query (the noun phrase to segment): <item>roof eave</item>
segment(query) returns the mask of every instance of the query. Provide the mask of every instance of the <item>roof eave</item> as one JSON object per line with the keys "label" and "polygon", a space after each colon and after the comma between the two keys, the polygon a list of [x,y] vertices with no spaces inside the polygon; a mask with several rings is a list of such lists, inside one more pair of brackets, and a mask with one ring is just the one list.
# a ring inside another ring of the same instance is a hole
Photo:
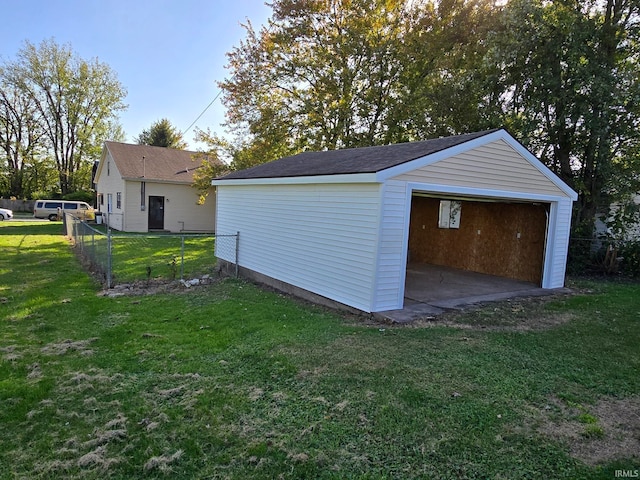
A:
{"label": "roof eave", "polygon": [[318,175],[314,176],[286,177],[257,178],[237,179],[215,179],[210,183],[214,186],[243,185],[304,184],[316,184],[320,183],[325,184],[354,183],[380,183],[377,173],[355,173],[353,174]]}
{"label": "roof eave", "polygon": [[127,181],[139,182],[158,183],[172,184],[185,185],[191,185],[194,183],[193,180],[187,181],[174,180],[143,177],[122,177],[122,180]]}

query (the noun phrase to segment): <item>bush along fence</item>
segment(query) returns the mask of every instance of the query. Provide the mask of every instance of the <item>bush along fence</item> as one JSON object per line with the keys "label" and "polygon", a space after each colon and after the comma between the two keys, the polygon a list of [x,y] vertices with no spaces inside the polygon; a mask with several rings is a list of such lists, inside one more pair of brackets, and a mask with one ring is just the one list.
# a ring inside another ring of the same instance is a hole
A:
{"label": "bush along fence", "polygon": [[170,234],[147,234],[115,232],[105,225],[91,225],[66,213],[63,220],[65,235],[71,240],[85,267],[103,281],[108,290],[116,285],[140,282],[184,280],[211,275],[216,271],[215,247],[217,242],[219,251],[224,251],[227,258],[237,259],[238,235],[221,235],[188,233]]}
{"label": "bush along fence", "polygon": [[609,238],[594,239],[590,238],[571,238],[569,246],[567,270],[568,275],[615,275],[633,278],[640,278],[640,239],[630,240],[616,240]]}

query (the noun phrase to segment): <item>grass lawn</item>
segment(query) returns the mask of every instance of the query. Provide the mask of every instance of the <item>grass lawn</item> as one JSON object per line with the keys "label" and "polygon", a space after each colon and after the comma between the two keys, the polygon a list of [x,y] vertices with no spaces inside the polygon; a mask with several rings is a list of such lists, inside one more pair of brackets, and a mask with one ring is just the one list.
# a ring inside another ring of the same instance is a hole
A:
{"label": "grass lawn", "polygon": [[181,273],[186,279],[212,272],[216,261],[213,235],[206,236],[200,235],[185,235],[184,245],[180,236],[172,235],[129,235],[117,235],[112,238],[112,247],[113,256],[112,263],[114,284],[151,279],[161,279],[168,280],[181,278]]}
{"label": "grass lawn", "polygon": [[96,295],[101,287],[85,274],[55,224],[16,222],[0,223],[0,478],[266,478],[613,479],[617,470],[640,470],[640,284],[584,282],[573,285],[583,293],[549,300],[506,302],[405,327],[367,324],[363,319],[341,316],[232,279],[182,293],[108,298]]}
{"label": "grass lawn", "polygon": [[[183,278],[189,278],[212,273],[216,262],[215,253],[214,235],[192,234],[154,234],[156,235],[112,231],[111,237],[112,247],[112,285],[152,280],[166,281]],[[108,246],[105,225],[92,225],[78,230],[84,232],[83,241],[87,256],[97,261],[106,272],[107,266],[107,252]],[[229,244],[234,243],[235,239],[221,237],[219,241]]]}

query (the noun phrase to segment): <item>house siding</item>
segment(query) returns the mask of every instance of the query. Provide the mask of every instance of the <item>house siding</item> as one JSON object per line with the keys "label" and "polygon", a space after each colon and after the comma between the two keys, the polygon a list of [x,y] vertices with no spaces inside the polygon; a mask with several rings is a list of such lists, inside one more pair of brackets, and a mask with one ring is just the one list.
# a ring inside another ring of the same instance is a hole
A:
{"label": "house siding", "polygon": [[[372,289],[374,285],[380,210],[380,184],[309,185],[288,185],[218,186],[217,197],[218,210],[217,233],[226,234],[240,233],[238,262],[240,266],[288,283],[317,294],[364,311],[372,311]],[[231,254],[221,249],[215,252],[222,259],[232,261]]]}
{"label": "house siding", "polygon": [[206,202],[201,205],[197,204],[199,196],[197,190],[191,186],[181,185],[153,184],[151,187],[151,192],[155,192],[157,188],[159,193],[151,193],[147,190],[147,195],[157,195],[165,197],[165,229],[172,232],[189,231],[200,231],[213,232],[215,229],[215,199],[214,195],[209,195]]}
{"label": "house siding", "polygon": [[550,213],[547,243],[547,250],[545,258],[545,273],[542,284],[542,288],[560,288],[564,286],[566,267],[567,254],[570,234],[571,222],[571,215],[573,202],[569,199],[565,199],[553,203]]}
{"label": "house siding", "polygon": [[[126,221],[123,230],[129,232],[148,232],[147,224],[148,224],[147,218],[148,214],[146,208],[146,206],[144,211],[141,210],[141,193],[140,195],[141,182],[133,181],[126,181],[125,210],[127,212]],[[145,197],[146,196],[147,199],[149,194],[147,189]],[[147,205],[149,200],[144,200]],[[147,188],[148,184],[144,187]]]}
{"label": "house siding", "polygon": [[548,177],[526,160],[504,140],[497,140],[412,171],[395,177],[396,180],[453,186],[468,187],[479,189],[502,190],[513,192],[529,193],[534,192],[547,195],[566,195],[560,188],[550,181]]}
{"label": "house siding", "polygon": [[112,211],[105,219],[111,227],[122,231],[124,219],[124,210],[116,208],[117,193],[121,192],[123,196],[122,200],[124,208],[126,193],[126,189],[125,182],[117,168],[116,163],[107,151],[97,182],[97,193],[102,195],[104,203],[96,206],[98,211],[108,214],[108,195],[112,194]]}
{"label": "house siding", "polygon": [[381,311],[401,308],[403,304],[403,297],[406,266],[406,255],[407,249],[406,234],[408,223],[407,196],[407,182],[390,180],[385,183],[382,194],[379,252],[377,257],[376,278],[373,301],[373,311]]}
{"label": "house siding", "polygon": [[151,182],[146,182],[145,189],[145,210],[140,209],[140,194],[141,182],[128,181],[125,194],[126,210],[127,214],[124,229],[129,232],[148,232],[148,216],[149,196],[161,196],[165,198],[164,217],[164,229],[171,232],[190,231],[200,231],[213,232],[215,228],[215,196],[210,193],[204,205],[197,205],[198,197],[197,191],[188,185]]}

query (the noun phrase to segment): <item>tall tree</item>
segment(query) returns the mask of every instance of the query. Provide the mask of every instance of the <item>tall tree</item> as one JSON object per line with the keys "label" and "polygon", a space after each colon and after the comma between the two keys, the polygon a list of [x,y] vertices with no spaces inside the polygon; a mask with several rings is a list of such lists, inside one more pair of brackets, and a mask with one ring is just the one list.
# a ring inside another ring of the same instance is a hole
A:
{"label": "tall tree", "polygon": [[306,149],[341,148],[412,140],[494,126],[499,118],[500,109],[486,97],[479,71],[487,48],[485,38],[497,20],[495,0],[444,0],[437,2],[422,0],[277,0],[272,3],[273,13],[268,25],[257,31],[248,23],[246,39],[229,53],[230,78],[221,83],[227,108],[228,125],[237,136],[236,165],[248,166]]}
{"label": "tall tree", "polygon": [[579,194],[574,224],[592,224],[598,207],[625,193],[638,191],[640,183],[640,4],[637,0],[512,0],[507,3],[491,0],[274,0],[269,25],[256,32],[249,23],[245,40],[228,54],[231,77],[222,83],[229,127],[237,137],[231,167],[246,167],[306,149],[338,148],[413,140],[505,125]]}
{"label": "tall tree", "polygon": [[418,3],[411,11],[411,28],[403,40],[403,67],[400,80],[401,88],[393,123],[398,125],[399,135],[389,141],[411,140],[465,133],[501,126],[501,108],[496,96],[486,88],[484,62],[488,50],[487,37],[499,29],[499,13],[503,7],[496,6],[496,0],[442,0],[435,2]]}
{"label": "tall tree", "polygon": [[397,0],[276,0],[272,3],[273,15],[268,26],[257,31],[248,23],[246,39],[229,53],[230,78],[222,83],[229,124],[241,138],[256,164],[299,150],[347,147],[384,142],[389,125],[386,120],[393,105],[398,99],[395,94],[403,60],[400,54],[401,40],[408,26],[405,1]]}
{"label": "tall tree", "polygon": [[168,119],[164,118],[153,123],[149,129],[145,129],[135,140],[137,144],[141,144],[178,149],[186,149],[187,145],[184,141],[181,133],[177,128],[172,125]]}
{"label": "tall tree", "polygon": [[34,163],[38,152],[43,150],[42,138],[44,134],[39,122],[40,118],[34,101],[27,96],[23,96],[17,88],[6,81],[3,69],[0,67],[0,151],[5,160],[3,167],[5,174],[1,176],[5,182],[0,189],[0,194],[23,198],[26,192],[25,172],[28,172],[28,165]]}
{"label": "tall tree", "polygon": [[640,79],[638,67],[640,59],[640,3],[632,0],[554,0],[511,0],[503,18],[503,31],[491,40],[492,49],[487,62],[498,67],[486,77],[501,93],[506,121],[547,164],[580,194],[574,218],[575,226],[585,224],[588,234],[598,208],[610,202],[612,197],[628,189],[638,189],[640,165],[638,150],[640,143]]}
{"label": "tall tree", "polygon": [[96,60],[84,61],[67,46],[60,46],[53,40],[45,40],[38,47],[26,41],[24,47],[18,52],[17,59],[5,65],[6,78],[26,97],[33,102],[47,141],[46,149],[55,162],[62,194],[66,194],[82,188],[89,188],[91,167],[108,132],[113,131],[117,112],[126,108],[123,102],[126,92],[109,66]]}
{"label": "tall tree", "polygon": [[193,156],[194,161],[201,162],[199,167],[195,170],[193,175],[194,179],[193,187],[198,191],[199,197],[199,204],[205,203],[207,196],[212,191],[211,180],[215,178],[238,168],[229,165],[234,161],[236,150],[232,144],[207,130],[196,129],[195,134],[195,140],[206,145],[206,150],[199,152]]}

